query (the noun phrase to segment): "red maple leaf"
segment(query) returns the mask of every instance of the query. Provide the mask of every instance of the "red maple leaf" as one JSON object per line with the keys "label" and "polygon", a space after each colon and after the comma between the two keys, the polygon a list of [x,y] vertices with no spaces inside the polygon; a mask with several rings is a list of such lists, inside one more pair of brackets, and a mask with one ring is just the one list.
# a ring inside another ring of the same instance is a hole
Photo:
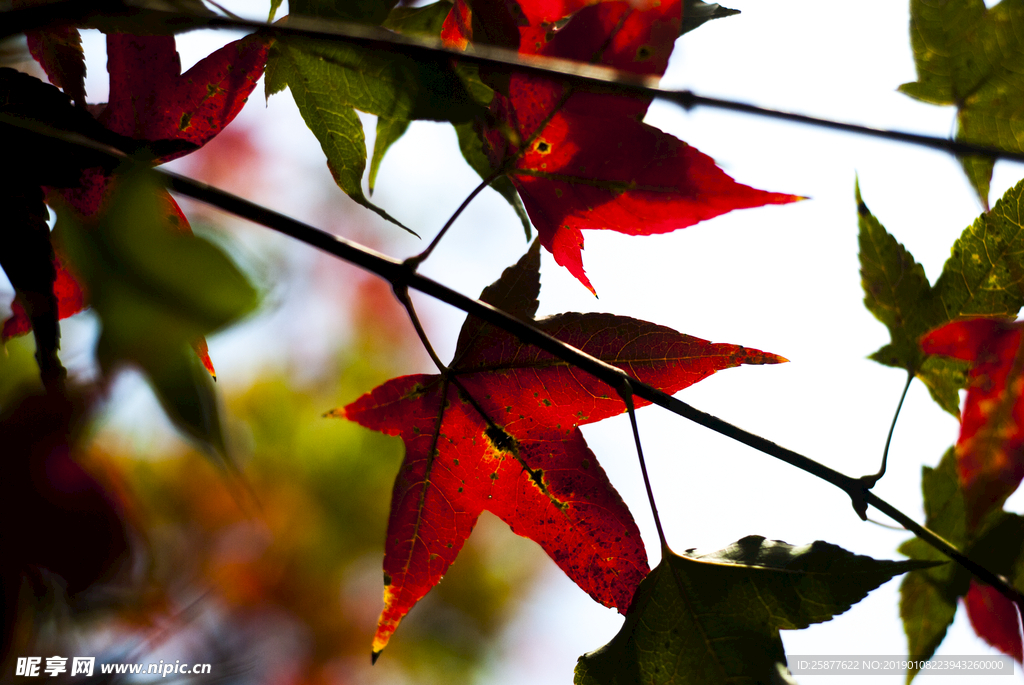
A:
{"label": "red maple leaf", "polygon": [[977,635],[989,644],[1015,659],[1019,664],[1024,658],[1024,645],[1022,645],[1020,619],[1016,605],[996,589],[973,579],[964,600],[964,604],[970,621]]}
{"label": "red maple leaf", "polygon": [[[672,136],[641,122],[651,99],[584,90],[550,78],[512,74],[507,93],[496,93],[491,106],[498,124],[484,131],[493,167],[504,169],[518,191],[545,248],[589,289],[594,291],[582,264],[583,229],[606,229],[633,235],[663,234],[736,209],[798,201],[798,196],[761,191],[735,182],[715,165],[712,159]],[[533,0],[521,4],[519,52],[600,64],[636,74],[660,76],[665,69],[682,21],[682,0],[643,3],[572,0]],[[457,31],[471,24],[461,6],[455,7],[444,27],[447,45],[462,45],[471,37]],[[555,31],[551,24],[572,14],[567,25]],[[491,0],[477,5],[509,5],[502,0]]]}
{"label": "red maple leaf", "polygon": [[[626,406],[611,388],[585,373],[495,327],[469,317],[461,332],[454,361],[445,375],[417,375],[394,378],[345,407],[329,413],[387,434],[402,436],[407,453],[395,483],[385,551],[385,603],[373,644],[374,655],[382,650],[405,614],[439,581],[458,554],[481,512],[488,509],[509,524],[513,531],[536,541],[571,579],[600,603],[625,612],[636,588],[648,571],[646,554],[634,520],[584,440],[578,426],[623,413]],[[782,357],[733,345],[714,344],[647,322],[614,315],[567,313],[535,322],[540,329],[669,393],[675,392],[725,367],[783,362]],[[539,246],[535,242],[529,253],[484,292],[480,298],[523,320],[533,320],[539,291]]]}
{"label": "red maple leaf", "polygon": [[[976,530],[986,514],[998,509],[1024,478],[1024,354],[1021,345],[1022,323],[1001,319],[971,319],[947,324],[926,334],[921,341],[922,350],[929,354],[942,354],[971,362],[968,388],[961,419],[961,431],[956,446],[957,468],[965,503],[968,530]],[[976,635],[1020,663],[1024,652],[1022,644],[1019,613],[1015,604],[990,586],[973,581],[963,601]]]}
{"label": "red maple leaf", "polygon": [[973,529],[989,511],[998,508],[1019,485],[1024,475],[1024,404],[1022,400],[1024,355],[1021,351],[1021,323],[998,319],[972,319],[946,324],[922,337],[921,346],[924,353],[946,355],[971,362],[968,389],[961,420],[961,431],[956,445],[957,469],[965,499],[968,527]]}
{"label": "red maple leaf", "polygon": [[[109,34],[107,38],[108,70],[110,74],[110,98],[97,119],[110,131],[142,141],[184,140],[199,148],[219,133],[239,112],[262,74],[269,46],[267,38],[253,35],[231,43],[216,51],[182,74],[173,36],[137,36],[125,34]],[[100,212],[110,194],[111,177],[98,168],[84,171],[80,187],[57,191],[67,205],[82,216],[91,216]],[[54,287],[58,300],[58,316],[62,319],[77,313],[87,305],[87,297],[58,254],[57,275]],[[12,306],[12,315],[2,326],[3,341],[31,330],[31,323],[20,304],[16,300]],[[168,227],[191,234],[190,224],[168,192],[162,190],[160,200],[165,205]],[[208,370],[214,373],[204,339],[195,343],[196,350]],[[184,149],[157,159],[154,163],[163,163],[187,153]]]}

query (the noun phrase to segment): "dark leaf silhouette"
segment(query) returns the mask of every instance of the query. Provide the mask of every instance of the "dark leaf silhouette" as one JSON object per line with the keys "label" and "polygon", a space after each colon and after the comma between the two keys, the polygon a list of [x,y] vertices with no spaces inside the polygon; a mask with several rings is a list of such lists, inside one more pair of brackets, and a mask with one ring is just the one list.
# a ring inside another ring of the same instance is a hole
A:
{"label": "dark leaf silhouette", "polygon": [[929,562],[876,560],[821,541],[799,547],[750,535],[717,552],[699,555],[692,550],[679,556],[666,549],[663,560],[640,585],[621,630],[606,646],[579,659],[574,682],[578,685],[652,685],[673,683],[715,685],[738,682],[791,683],[779,629],[802,629],[843,613],[874,589],[899,574],[933,564]]}

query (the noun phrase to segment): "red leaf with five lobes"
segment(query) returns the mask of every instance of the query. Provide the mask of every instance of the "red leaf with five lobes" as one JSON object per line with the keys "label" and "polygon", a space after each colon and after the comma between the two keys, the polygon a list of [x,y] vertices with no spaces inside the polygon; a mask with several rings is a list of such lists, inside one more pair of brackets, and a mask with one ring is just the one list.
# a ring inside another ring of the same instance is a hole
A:
{"label": "red leaf with five lobes", "polygon": [[[423,375],[395,378],[333,414],[387,434],[402,436],[407,453],[394,487],[385,554],[385,604],[373,645],[374,654],[381,652],[406,612],[441,579],[484,509],[497,514],[517,533],[537,541],[568,576],[596,600],[624,612],[647,569],[646,554],[633,518],[588,448],[578,426],[625,412],[625,405],[607,385],[496,328],[469,317],[464,325],[449,376]],[[651,323],[613,315],[569,313],[537,321],[539,328],[672,394],[718,370],[742,364],[778,363],[781,357],[732,345],[713,344]],[[527,255],[484,292],[481,298],[522,319],[530,319],[537,308],[539,250],[536,242]]]}
{"label": "red leaf with five lobes", "polygon": [[972,581],[964,600],[970,622],[977,635],[1002,652],[1012,657],[1019,663],[1024,659],[1024,646],[1022,646],[1021,627],[1018,610],[1015,604],[991,586]]}
{"label": "red leaf with five lobes", "polygon": [[950,356],[972,362],[966,399],[961,420],[961,431],[956,447],[958,473],[964,492],[969,527],[974,527],[988,511],[999,507],[1024,479],[1024,374],[1024,354],[1020,348],[1022,323],[996,319],[972,319],[948,324],[926,334],[920,342],[924,353]]}
{"label": "red leaf with five lobes", "polygon": [[[496,92],[491,109],[499,124],[484,132],[493,166],[505,169],[517,189],[546,249],[590,290],[594,291],[582,265],[583,229],[613,230],[633,235],[647,235],[680,229],[736,209],[798,201],[798,196],[762,191],[735,182],[706,156],[668,134],[640,122],[651,99],[572,89],[559,81],[513,73],[506,96]],[[662,75],[682,23],[682,1],[668,0],[658,3],[603,2],[595,5],[582,2],[527,3],[523,10],[529,25],[521,27],[521,52],[602,64],[637,74]],[[579,9],[558,32],[551,32],[548,22],[559,13]]]}

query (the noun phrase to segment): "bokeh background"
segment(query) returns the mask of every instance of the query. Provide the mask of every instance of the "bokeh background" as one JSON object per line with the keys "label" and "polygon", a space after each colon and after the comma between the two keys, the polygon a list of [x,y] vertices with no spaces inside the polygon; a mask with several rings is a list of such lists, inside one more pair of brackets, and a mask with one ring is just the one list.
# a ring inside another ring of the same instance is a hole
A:
{"label": "bokeh background", "polygon": [[[401,443],[321,415],[396,375],[433,370],[385,282],[266,230],[182,199],[195,231],[224,245],[263,290],[263,305],[255,317],[209,340],[229,432],[244,478],[228,480],[170,426],[142,378],[128,371],[118,378],[83,440],[79,459],[108,492],[113,492],[136,529],[136,594],[98,597],[90,612],[53,601],[33,615],[43,644],[138,661],[209,661],[225,683],[569,683],[577,656],[603,645],[619,629],[621,616],[590,601],[538,549],[486,513],[446,579],[411,613],[375,667],[370,668],[369,647],[381,601],[380,568],[391,483],[402,457]],[[797,205],[740,211],[665,236],[639,237],[587,232],[585,262],[599,299],[543,254],[541,312],[604,311],[647,319],[699,337],[764,349],[790,358],[789,365],[728,370],[682,392],[684,401],[854,476],[876,471],[905,376],[865,358],[887,341],[887,331],[863,308],[857,257],[856,177],[867,205],[935,279],[959,234],[982,210],[954,159],[934,151],[707,109],[688,112],[656,101],[646,120],[696,146],[743,184],[810,197]],[[843,121],[944,136],[953,133],[953,109],[923,105],[895,91],[915,78],[906,1],[731,0],[742,14],[709,23],[680,39],[662,85]],[[676,549],[718,549],[750,533],[798,544],[822,539],[877,558],[893,558],[906,533],[859,521],[844,494],[802,472],[652,407],[637,414],[668,542]],[[286,92],[265,100],[259,87],[237,120],[203,149],[170,167],[399,258],[416,254],[424,244],[348,200],[331,180],[318,145]],[[429,239],[479,181],[462,160],[450,125],[419,122],[387,153],[372,200]],[[463,215],[421,271],[474,296],[527,249],[519,219],[497,194],[486,190]],[[915,381],[894,435],[888,473],[875,492],[921,521],[920,468],[935,464],[956,438],[958,427]],[[830,622],[782,635],[789,655],[902,655],[907,647],[898,616],[898,579]],[[584,427],[584,434],[637,519],[653,558],[658,546],[625,416]],[[63,358],[75,379],[95,380],[96,319],[85,313],[63,322]],[[464,315],[444,305],[413,295],[440,358],[449,359]],[[0,407],[33,373],[30,339],[18,339],[0,357]],[[107,90],[103,36],[86,31],[89,101],[104,102]],[[177,38],[184,69],[238,35],[196,31]],[[938,654],[990,655],[960,612]],[[1024,175],[1021,165],[998,163],[992,185],[992,202]],[[263,4],[238,1],[223,4],[243,16],[266,18]],[[0,308],[10,301],[10,287],[0,279]],[[904,676],[875,676],[871,683],[899,683]],[[368,145],[372,145],[374,117],[366,116]],[[832,682],[802,675],[800,683]]]}

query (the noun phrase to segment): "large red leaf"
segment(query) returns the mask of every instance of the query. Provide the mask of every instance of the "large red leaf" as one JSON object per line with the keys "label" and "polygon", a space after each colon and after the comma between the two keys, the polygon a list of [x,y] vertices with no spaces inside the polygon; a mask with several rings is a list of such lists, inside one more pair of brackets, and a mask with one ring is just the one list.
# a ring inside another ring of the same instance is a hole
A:
{"label": "large red leaf", "polygon": [[[493,166],[504,169],[518,191],[543,244],[557,260],[593,292],[582,263],[583,229],[615,230],[635,236],[673,231],[733,210],[800,200],[798,196],[762,191],[737,183],[718,168],[710,158],[668,134],[640,122],[651,100],[581,89],[553,79],[513,73],[506,93],[496,93],[491,107],[497,123],[484,132]],[[539,0],[522,4],[520,52],[601,64],[636,74],[659,76],[664,72],[682,21],[682,0],[658,2],[602,2],[595,4],[581,0],[550,2]],[[448,45],[464,45],[466,17],[453,10],[445,26]],[[551,23],[574,13],[565,28],[553,31]],[[479,6],[508,5],[501,0],[474,3],[474,12]]]}
{"label": "large red leaf", "polygon": [[[110,34],[107,38],[108,69],[110,73],[110,101],[100,116],[100,121],[111,130],[140,140],[183,139],[201,147],[223,129],[240,111],[263,72],[269,45],[266,37],[251,35],[222,47],[182,74],[173,36],[137,36],[125,34]],[[164,162],[186,153],[181,152],[160,159]]]}
{"label": "large red leaf", "polygon": [[986,513],[1001,506],[1003,502],[1018,486],[1024,476],[1024,376],[1020,373],[1024,367],[1024,355],[1020,354],[1021,324],[999,319],[973,319],[950,323],[922,337],[921,346],[925,353],[951,356],[971,362],[968,390],[961,421],[961,431],[956,447],[958,473],[964,493],[969,527],[974,528]]}
{"label": "large red leaf", "polygon": [[[482,510],[494,512],[517,533],[537,541],[565,573],[596,600],[624,612],[636,588],[648,570],[646,554],[632,517],[587,445],[578,426],[622,413],[626,408],[615,392],[600,381],[496,328],[469,317],[464,326],[448,376],[420,375],[395,378],[333,414],[387,434],[402,436],[407,453],[395,483],[385,551],[385,604],[372,647],[375,655],[383,649],[406,612],[439,581],[458,554]],[[778,356],[732,345],[714,344],[651,323],[614,315],[569,313],[537,321],[539,328],[668,392],[677,391],[721,369],[744,364],[762,364],[786,361]],[[480,297],[522,319],[531,319],[537,308],[539,250],[537,244]]]}
{"label": "large red leaf", "polygon": [[[100,123],[116,133],[144,141],[185,140],[199,148],[215,136],[238,114],[263,72],[269,46],[268,39],[254,35],[235,41],[212,53],[182,75],[173,35],[139,36],[125,34],[109,34],[107,38],[108,71],[110,75],[110,99],[99,116]],[[111,192],[110,177],[97,168],[84,172],[80,187],[59,190],[63,201],[82,216],[92,216],[100,211]],[[86,306],[86,297],[81,287],[64,267],[58,254],[57,280],[54,285],[61,320],[79,312]],[[19,302],[12,303],[12,315],[2,326],[2,340],[31,331],[31,324]],[[166,208],[168,228],[191,234],[189,222],[168,192],[162,190],[160,198]],[[211,375],[215,374],[203,339],[193,343],[197,353]],[[188,153],[181,151],[155,160],[160,163]]]}
{"label": "large red leaf", "polygon": [[970,622],[977,635],[1002,652],[1012,657],[1019,663],[1024,659],[1024,647],[1022,643],[1020,618],[1016,605],[993,587],[973,580],[964,600]]}

